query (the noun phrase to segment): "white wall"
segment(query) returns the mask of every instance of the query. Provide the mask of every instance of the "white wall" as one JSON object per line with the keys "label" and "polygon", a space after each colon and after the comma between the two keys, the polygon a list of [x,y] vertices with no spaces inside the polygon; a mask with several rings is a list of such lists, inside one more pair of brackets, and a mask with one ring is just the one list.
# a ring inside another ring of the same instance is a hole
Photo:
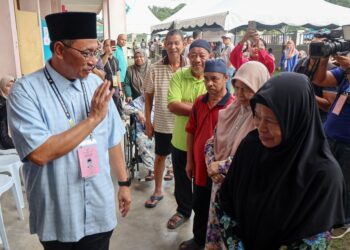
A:
{"label": "white wall", "polygon": [[18,77],[21,76],[21,72],[19,60],[18,44],[15,18],[13,0],[0,0],[0,24],[1,22],[0,29],[0,44],[1,44],[0,49],[0,77],[6,75],[10,75]]}
{"label": "white wall", "polygon": [[109,35],[111,39],[117,39],[118,34],[126,34],[126,13],[125,9],[126,5],[125,4],[125,0],[108,0],[108,4],[109,28]]}

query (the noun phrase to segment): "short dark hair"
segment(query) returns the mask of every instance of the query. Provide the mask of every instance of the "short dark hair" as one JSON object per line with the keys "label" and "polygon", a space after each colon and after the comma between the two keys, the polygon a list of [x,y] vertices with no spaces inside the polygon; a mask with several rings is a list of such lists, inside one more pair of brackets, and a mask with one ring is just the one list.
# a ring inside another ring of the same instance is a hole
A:
{"label": "short dark hair", "polygon": [[198,38],[202,32],[201,30],[197,30],[193,31],[193,35],[192,33],[193,39],[198,39]]}
{"label": "short dark hair", "polygon": [[173,29],[169,31],[166,36],[165,39],[166,41],[170,36],[179,35],[181,38],[182,41],[184,39],[183,34],[181,31],[182,30],[177,29]]}

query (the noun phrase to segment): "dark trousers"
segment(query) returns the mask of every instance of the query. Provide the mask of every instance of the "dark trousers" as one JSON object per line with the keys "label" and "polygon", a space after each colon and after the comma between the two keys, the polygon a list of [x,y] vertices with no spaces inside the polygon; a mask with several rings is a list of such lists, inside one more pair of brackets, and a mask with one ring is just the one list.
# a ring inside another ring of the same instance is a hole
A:
{"label": "dark trousers", "polygon": [[205,187],[194,185],[193,200],[194,219],[193,224],[193,229],[194,239],[197,244],[201,246],[205,246],[207,227],[208,219],[210,203],[211,193],[211,180],[207,177],[207,184]]}
{"label": "dark trousers", "polygon": [[345,198],[344,202],[345,220],[345,224],[350,224],[350,144],[346,144],[332,139],[328,138],[328,141],[332,152],[334,156],[338,162],[342,170],[345,182]]}
{"label": "dark trousers", "polygon": [[112,97],[113,100],[115,104],[117,109],[120,116],[122,116],[123,112],[122,98],[121,97],[119,93],[119,89],[117,88],[115,88],[115,92]]}
{"label": "dark trousers", "polygon": [[109,244],[111,236],[113,232],[113,230],[111,231],[97,234],[86,236],[81,239],[77,242],[71,242],[49,241],[41,241],[42,246],[43,244],[44,250],[108,250],[109,248]]}
{"label": "dark trousers", "polygon": [[183,215],[187,218],[191,216],[192,208],[192,182],[188,178],[185,171],[187,159],[187,152],[177,149],[173,147],[172,152],[172,161],[174,174],[175,184],[175,196],[178,207],[177,212]]}

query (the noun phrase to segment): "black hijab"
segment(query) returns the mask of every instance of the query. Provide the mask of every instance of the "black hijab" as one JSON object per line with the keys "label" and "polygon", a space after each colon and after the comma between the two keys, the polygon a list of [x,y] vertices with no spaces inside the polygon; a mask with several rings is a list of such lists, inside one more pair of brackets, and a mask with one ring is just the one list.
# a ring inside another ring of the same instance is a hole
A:
{"label": "black hijab", "polygon": [[237,222],[234,234],[242,240],[246,250],[272,250],[277,249],[282,245],[288,245],[328,230],[344,222],[343,201],[343,177],[339,165],[331,153],[323,131],[312,87],[307,77],[296,73],[283,73],[270,79],[256,94],[251,101],[252,110],[254,111],[256,103],[260,103],[270,108],[277,117],[282,133],[282,141],[280,145],[270,149],[263,146],[259,139],[258,130],[251,131],[240,145],[220,192],[220,200],[222,208]]}

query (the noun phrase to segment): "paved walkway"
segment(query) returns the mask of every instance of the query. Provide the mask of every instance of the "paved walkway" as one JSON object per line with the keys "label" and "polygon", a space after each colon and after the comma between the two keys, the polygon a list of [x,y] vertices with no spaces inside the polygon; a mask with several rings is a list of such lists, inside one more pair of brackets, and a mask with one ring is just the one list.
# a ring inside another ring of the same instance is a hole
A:
{"label": "paved walkway", "polygon": [[[192,221],[188,221],[178,229],[169,231],[166,227],[166,223],[169,217],[175,212],[176,206],[175,199],[173,195],[174,185],[174,181],[165,182],[164,189],[164,199],[160,202],[156,208],[148,209],[144,207],[145,200],[152,194],[153,188],[153,182],[141,182],[134,180],[131,187],[133,200],[131,210],[126,218],[121,218],[118,213],[118,225],[112,236],[110,250],[132,250],[136,249],[151,250],[176,250],[181,241],[186,240],[192,236]],[[2,196],[1,203],[6,229],[11,250],[38,250],[43,249],[36,235],[29,235],[28,212],[28,207],[27,202],[24,211],[25,217],[25,221],[19,221],[17,218],[15,203],[11,192],[7,192]],[[142,178],[146,173],[141,173]]]}

